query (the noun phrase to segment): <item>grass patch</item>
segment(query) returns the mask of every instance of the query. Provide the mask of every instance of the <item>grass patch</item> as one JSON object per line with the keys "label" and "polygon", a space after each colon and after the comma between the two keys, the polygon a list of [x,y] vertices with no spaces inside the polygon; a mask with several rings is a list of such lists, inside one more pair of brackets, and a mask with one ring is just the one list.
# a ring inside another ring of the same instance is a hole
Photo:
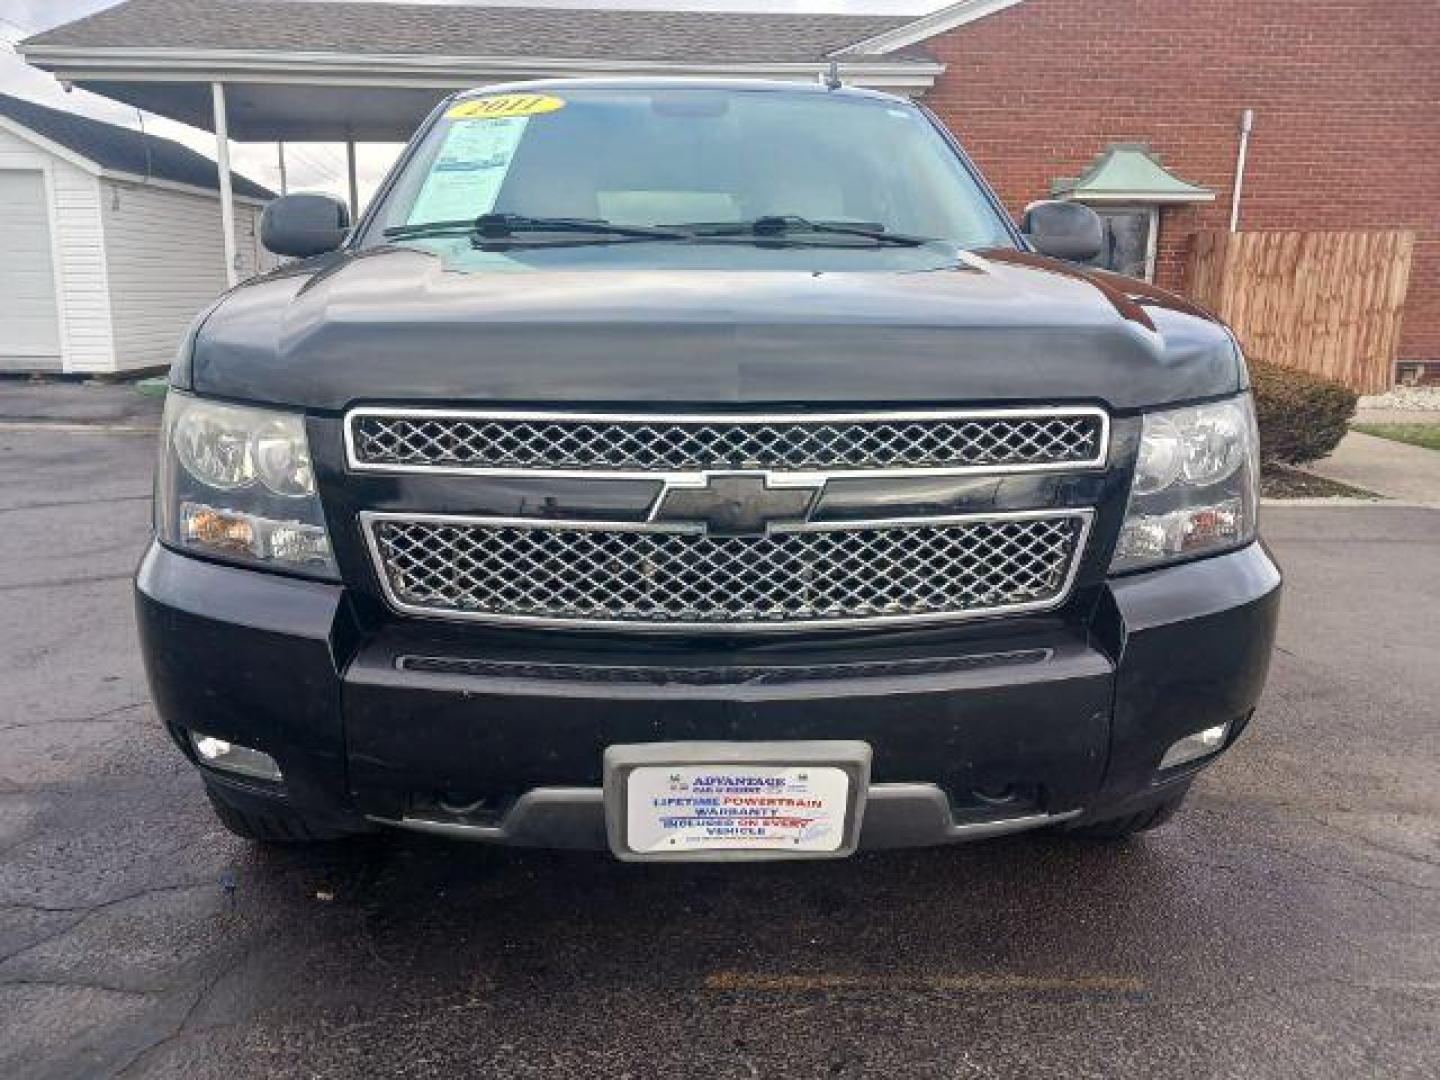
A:
{"label": "grass patch", "polygon": [[134,385],[137,392],[144,396],[164,398],[168,391],[168,376],[156,376],[138,380]]}
{"label": "grass patch", "polygon": [[1433,423],[1360,423],[1351,425],[1353,430],[1367,434],[1429,449],[1440,451],[1440,421]]}
{"label": "grass patch", "polygon": [[1378,501],[1381,497],[1367,491],[1291,468],[1267,462],[1263,467],[1261,475],[1260,492],[1263,497],[1275,499],[1317,498],[1345,498]]}

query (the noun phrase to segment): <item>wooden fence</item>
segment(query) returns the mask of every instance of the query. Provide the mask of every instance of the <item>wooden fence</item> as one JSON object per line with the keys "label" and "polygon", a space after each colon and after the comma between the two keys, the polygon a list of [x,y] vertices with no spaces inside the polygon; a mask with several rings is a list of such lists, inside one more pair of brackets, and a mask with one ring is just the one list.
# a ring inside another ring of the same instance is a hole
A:
{"label": "wooden fence", "polygon": [[1360,393],[1379,393],[1391,387],[1414,242],[1413,232],[1247,232],[1202,231],[1194,238],[1188,270],[1188,293],[1198,303],[1216,313],[1234,329],[1249,357],[1337,379]]}

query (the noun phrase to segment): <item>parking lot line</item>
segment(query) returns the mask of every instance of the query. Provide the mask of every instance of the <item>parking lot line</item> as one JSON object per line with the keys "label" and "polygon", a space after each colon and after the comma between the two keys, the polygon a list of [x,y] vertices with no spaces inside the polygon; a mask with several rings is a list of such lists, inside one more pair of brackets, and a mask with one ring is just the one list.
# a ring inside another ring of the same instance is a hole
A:
{"label": "parking lot line", "polygon": [[705,990],[739,992],[801,992],[835,990],[853,990],[877,992],[935,991],[980,994],[1036,993],[1096,993],[1129,995],[1143,993],[1148,989],[1144,980],[1132,977],[1103,975],[1061,976],[1041,976],[998,973],[974,973],[925,975],[895,975],[848,973],[786,973],[776,974],[722,970],[707,975],[702,986]]}

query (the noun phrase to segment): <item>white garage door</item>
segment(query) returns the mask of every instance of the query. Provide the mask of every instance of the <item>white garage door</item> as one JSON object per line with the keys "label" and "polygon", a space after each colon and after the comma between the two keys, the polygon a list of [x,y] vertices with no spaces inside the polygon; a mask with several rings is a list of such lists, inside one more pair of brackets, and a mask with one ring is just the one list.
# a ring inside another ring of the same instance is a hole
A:
{"label": "white garage door", "polygon": [[0,170],[0,369],[58,369],[62,363],[46,193],[43,175],[39,170],[19,171]]}

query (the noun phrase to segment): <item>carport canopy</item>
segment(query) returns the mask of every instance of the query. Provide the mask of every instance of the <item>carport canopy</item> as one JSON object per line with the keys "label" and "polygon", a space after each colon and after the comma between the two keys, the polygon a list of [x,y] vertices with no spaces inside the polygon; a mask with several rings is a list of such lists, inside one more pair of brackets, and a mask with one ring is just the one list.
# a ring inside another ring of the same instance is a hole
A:
{"label": "carport canopy", "polygon": [[338,141],[346,143],[352,213],[357,207],[355,142],[404,141],[439,100],[458,89],[507,81],[560,76],[675,75],[815,80],[837,59],[847,82],[913,95],[923,94],[945,68],[917,44],[893,45],[895,33],[911,21],[906,18],[690,11],[656,11],[236,0],[128,0],[113,7],[30,38],[18,45],[23,58],[70,84],[216,134],[230,281],[236,275],[228,141]]}
{"label": "carport canopy", "polygon": [[[404,141],[437,100],[453,91],[490,83],[557,76],[683,75],[813,80],[827,69],[832,54],[907,22],[905,18],[686,11],[682,12],[240,0],[128,0],[110,9],[30,38],[19,46],[27,61],[76,86],[212,132],[216,129],[211,83],[225,84],[228,136],[239,141]],[[849,53],[841,58],[846,81],[914,95],[925,92],[945,67],[914,46],[872,56]]]}

